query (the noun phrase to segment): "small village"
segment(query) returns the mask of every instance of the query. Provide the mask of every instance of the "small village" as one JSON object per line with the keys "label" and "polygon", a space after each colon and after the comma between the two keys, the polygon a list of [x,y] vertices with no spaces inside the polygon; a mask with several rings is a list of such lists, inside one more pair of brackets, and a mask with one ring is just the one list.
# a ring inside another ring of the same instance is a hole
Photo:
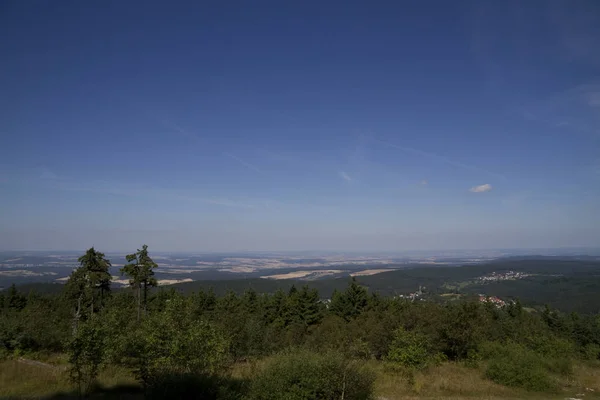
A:
{"label": "small village", "polygon": [[478,282],[494,282],[506,280],[513,280],[522,279],[533,275],[521,272],[509,271],[505,272],[492,272],[491,274],[477,278]]}
{"label": "small village", "polygon": [[487,296],[483,294],[479,294],[479,302],[482,303],[490,303],[494,305],[499,308],[506,306],[508,303],[505,301],[495,296]]}

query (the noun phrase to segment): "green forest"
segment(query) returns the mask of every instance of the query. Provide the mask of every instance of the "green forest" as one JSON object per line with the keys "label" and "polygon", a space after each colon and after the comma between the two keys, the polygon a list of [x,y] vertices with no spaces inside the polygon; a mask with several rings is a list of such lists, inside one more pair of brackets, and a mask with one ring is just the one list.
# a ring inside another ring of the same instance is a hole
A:
{"label": "green forest", "polygon": [[376,291],[354,279],[347,279],[324,300],[316,288],[306,285],[292,285],[267,294],[248,286],[242,291],[213,290],[209,283],[184,292],[173,289],[156,288],[155,264],[146,245],[128,256],[121,272],[130,282],[128,290],[111,289],[110,260],[94,248],[87,250],[60,293],[50,294],[22,290],[14,285],[0,294],[0,398],[167,398],[238,399],[391,399],[421,396],[432,398],[474,398],[572,397],[583,392],[588,398],[600,395],[600,315],[592,312],[565,312],[550,306],[539,306],[535,311],[528,302],[518,298],[501,307],[466,296],[456,301],[412,300]]}

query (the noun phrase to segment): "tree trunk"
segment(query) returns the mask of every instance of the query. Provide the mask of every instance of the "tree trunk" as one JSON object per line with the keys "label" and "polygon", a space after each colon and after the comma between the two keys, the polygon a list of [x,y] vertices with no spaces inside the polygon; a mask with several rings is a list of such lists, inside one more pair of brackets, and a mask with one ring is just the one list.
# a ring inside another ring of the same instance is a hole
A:
{"label": "tree trunk", "polygon": [[141,315],[141,284],[138,284],[138,308],[137,319],[139,323]]}
{"label": "tree trunk", "polygon": [[78,324],[81,314],[81,304],[82,296],[81,293],[78,299],[76,308],[74,316],[72,330],[73,336],[74,338],[77,334],[78,328]]}
{"label": "tree trunk", "polygon": [[144,316],[148,315],[147,314],[147,282],[144,282],[144,293],[143,308]]}

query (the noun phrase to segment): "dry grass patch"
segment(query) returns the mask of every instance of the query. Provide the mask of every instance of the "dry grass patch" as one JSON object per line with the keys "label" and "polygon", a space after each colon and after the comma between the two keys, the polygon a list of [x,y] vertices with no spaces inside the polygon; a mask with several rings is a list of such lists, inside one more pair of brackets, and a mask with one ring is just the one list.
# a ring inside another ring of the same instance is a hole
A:
{"label": "dry grass patch", "polygon": [[[72,393],[75,387],[69,382],[68,375],[63,365],[55,368],[42,367],[35,365],[30,365],[19,362],[15,360],[0,361],[0,399],[8,398],[33,399],[48,397],[62,393]],[[101,372],[98,381],[98,385],[103,388],[108,389],[123,386],[139,386],[129,370],[118,366],[109,366]]]}
{"label": "dry grass patch", "polygon": [[445,363],[439,366],[430,368],[422,372],[414,372],[411,378],[408,372],[378,363],[371,363],[371,367],[375,369],[377,376],[375,387],[376,396],[378,400],[439,399],[491,399],[495,400],[528,398],[529,399],[563,399],[571,396],[532,393],[517,389],[509,388],[495,383],[485,378],[483,370],[476,368],[470,368],[454,363]]}
{"label": "dry grass patch", "polygon": [[583,364],[575,365],[573,373],[575,386],[579,389],[579,393],[586,393],[586,397],[593,396],[600,399],[600,363],[595,363],[594,365],[590,364]]}
{"label": "dry grass patch", "polygon": [[12,360],[0,362],[0,398],[37,398],[71,390],[72,388],[68,381],[64,370],[59,369],[47,368],[25,364]]}

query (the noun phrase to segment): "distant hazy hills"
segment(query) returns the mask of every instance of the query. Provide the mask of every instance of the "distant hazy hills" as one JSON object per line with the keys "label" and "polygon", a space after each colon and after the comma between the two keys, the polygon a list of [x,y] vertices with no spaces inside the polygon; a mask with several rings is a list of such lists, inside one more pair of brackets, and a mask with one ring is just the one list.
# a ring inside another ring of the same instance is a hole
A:
{"label": "distant hazy hills", "polygon": [[[366,276],[355,277],[359,283],[369,288],[369,292],[375,292],[385,295],[406,295],[423,287],[427,298],[433,301],[440,299],[439,295],[446,293],[457,293],[466,296],[474,294],[483,294],[496,296],[506,299],[519,299],[526,304],[540,307],[546,304],[552,307],[566,311],[576,311],[585,313],[600,312],[600,261],[595,257],[572,258],[526,257],[518,257],[481,264],[456,267],[441,266],[426,266],[412,267]],[[262,293],[271,293],[279,289],[288,290],[292,285],[301,286],[306,284],[318,290],[322,298],[328,298],[334,290],[344,290],[350,278],[348,275],[308,281],[297,279],[265,279],[253,277],[238,279],[203,279],[196,281],[171,285],[169,288],[184,292],[213,289],[217,294],[222,294],[230,290],[241,293],[250,288]],[[62,289],[62,285],[54,283],[26,283],[19,286],[25,291],[33,290],[48,293],[56,293]],[[518,279],[503,279],[504,276],[513,276],[506,271],[521,272]],[[501,278],[487,278],[493,273]]]}

